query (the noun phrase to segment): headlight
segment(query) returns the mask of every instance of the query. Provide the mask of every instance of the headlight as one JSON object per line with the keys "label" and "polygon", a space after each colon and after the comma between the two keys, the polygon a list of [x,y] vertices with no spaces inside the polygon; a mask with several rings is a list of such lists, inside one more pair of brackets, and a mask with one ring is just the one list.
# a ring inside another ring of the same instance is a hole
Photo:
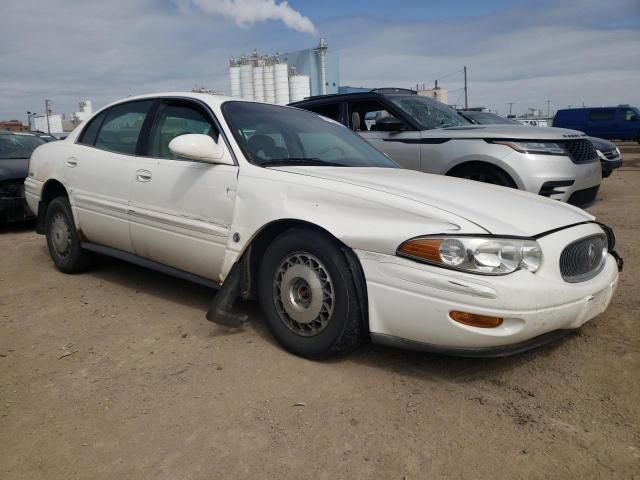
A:
{"label": "headlight", "polygon": [[603,160],[607,160],[607,157],[598,149],[596,149],[596,153],[597,152],[599,158]]}
{"label": "headlight", "polygon": [[509,140],[493,140],[488,142],[491,143],[505,145],[521,153],[541,154],[558,155],[569,155],[560,144],[552,142],[530,142],[522,141],[524,142]]}
{"label": "headlight", "polygon": [[406,241],[397,248],[397,255],[448,268],[481,274],[494,275],[508,274],[519,269],[525,269],[534,273],[539,267],[542,260],[542,252],[536,240],[483,237],[420,237]]}

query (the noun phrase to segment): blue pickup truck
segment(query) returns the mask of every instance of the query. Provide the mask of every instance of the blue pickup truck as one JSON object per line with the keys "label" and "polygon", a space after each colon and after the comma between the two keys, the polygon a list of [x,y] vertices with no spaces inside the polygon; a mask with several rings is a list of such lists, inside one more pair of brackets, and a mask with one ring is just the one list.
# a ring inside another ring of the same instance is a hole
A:
{"label": "blue pickup truck", "polygon": [[629,106],[618,106],[616,107],[605,107],[562,109],[557,111],[553,120],[553,127],[567,128],[581,131],[591,136],[608,139],[629,140],[640,141],[640,113],[638,108]]}

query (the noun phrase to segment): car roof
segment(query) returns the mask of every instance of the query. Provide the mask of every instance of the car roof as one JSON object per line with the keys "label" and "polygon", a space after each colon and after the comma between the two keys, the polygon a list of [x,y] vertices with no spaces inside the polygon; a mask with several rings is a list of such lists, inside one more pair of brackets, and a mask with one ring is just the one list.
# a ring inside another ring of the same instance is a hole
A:
{"label": "car roof", "polygon": [[[287,104],[290,106],[295,106],[310,103],[322,103],[326,101],[334,101],[344,99],[372,98],[379,97],[415,97],[417,93],[409,93],[413,91],[406,89],[372,89],[374,90],[364,92],[342,93],[312,96],[299,101],[294,102]],[[423,98],[430,98],[428,97],[420,97]]]}

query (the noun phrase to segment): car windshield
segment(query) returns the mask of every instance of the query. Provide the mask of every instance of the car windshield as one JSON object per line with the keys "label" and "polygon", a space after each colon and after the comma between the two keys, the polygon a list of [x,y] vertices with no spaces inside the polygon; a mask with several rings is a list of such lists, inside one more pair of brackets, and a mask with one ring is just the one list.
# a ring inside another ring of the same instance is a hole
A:
{"label": "car windshield", "polygon": [[10,159],[29,158],[34,149],[45,142],[34,135],[18,134],[0,134],[0,160],[5,159]]}
{"label": "car windshield", "polygon": [[430,129],[469,125],[469,122],[460,115],[452,108],[442,103],[429,98],[416,95],[408,95],[404,96],[388,96],[392,103],[402,110],[420,124],[423,129]]}
{"label": "car windshield", "polygon": [[463,111],[461,114],[469,119],[475,123],[484,125],[497,124],[522,125],[521,123],[511,119],[492,113],[488,112],[476,111]]}
{"label": "car windshield", "polygon": [[377,167],[398,168],[397,164],[391,160],[349,129],[334,121],[310,112],[286,107],[251,102],[231,101],[223,105],[223,113],[234,136],[246,157],[251,163],[261,166],[314,165],[323,166],[366,167]]}

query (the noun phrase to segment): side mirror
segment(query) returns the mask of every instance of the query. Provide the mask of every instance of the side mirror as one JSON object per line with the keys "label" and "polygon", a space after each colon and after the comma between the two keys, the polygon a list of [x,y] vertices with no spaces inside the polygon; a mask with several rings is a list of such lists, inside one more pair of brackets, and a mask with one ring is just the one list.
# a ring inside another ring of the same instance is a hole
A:
{"label": "side mirror", "polygon": [[176,137],[171,140],[169,144],[169,149],[172,154],[177,157],[190,160],[200,161],[217,164],[226,164],[233,165],[233,161],[229,157],[225,157],[225,148],[222,139],[217,143],[210,136],[202,134],[184,134]]}
{"label": "side mirror", "polygon": [[394,132],[398,132],[404,130],[405,126],[403,122],[397,118],[392,116],[387,116],[377,120],[375,124],[376,130],[381,131]]}

